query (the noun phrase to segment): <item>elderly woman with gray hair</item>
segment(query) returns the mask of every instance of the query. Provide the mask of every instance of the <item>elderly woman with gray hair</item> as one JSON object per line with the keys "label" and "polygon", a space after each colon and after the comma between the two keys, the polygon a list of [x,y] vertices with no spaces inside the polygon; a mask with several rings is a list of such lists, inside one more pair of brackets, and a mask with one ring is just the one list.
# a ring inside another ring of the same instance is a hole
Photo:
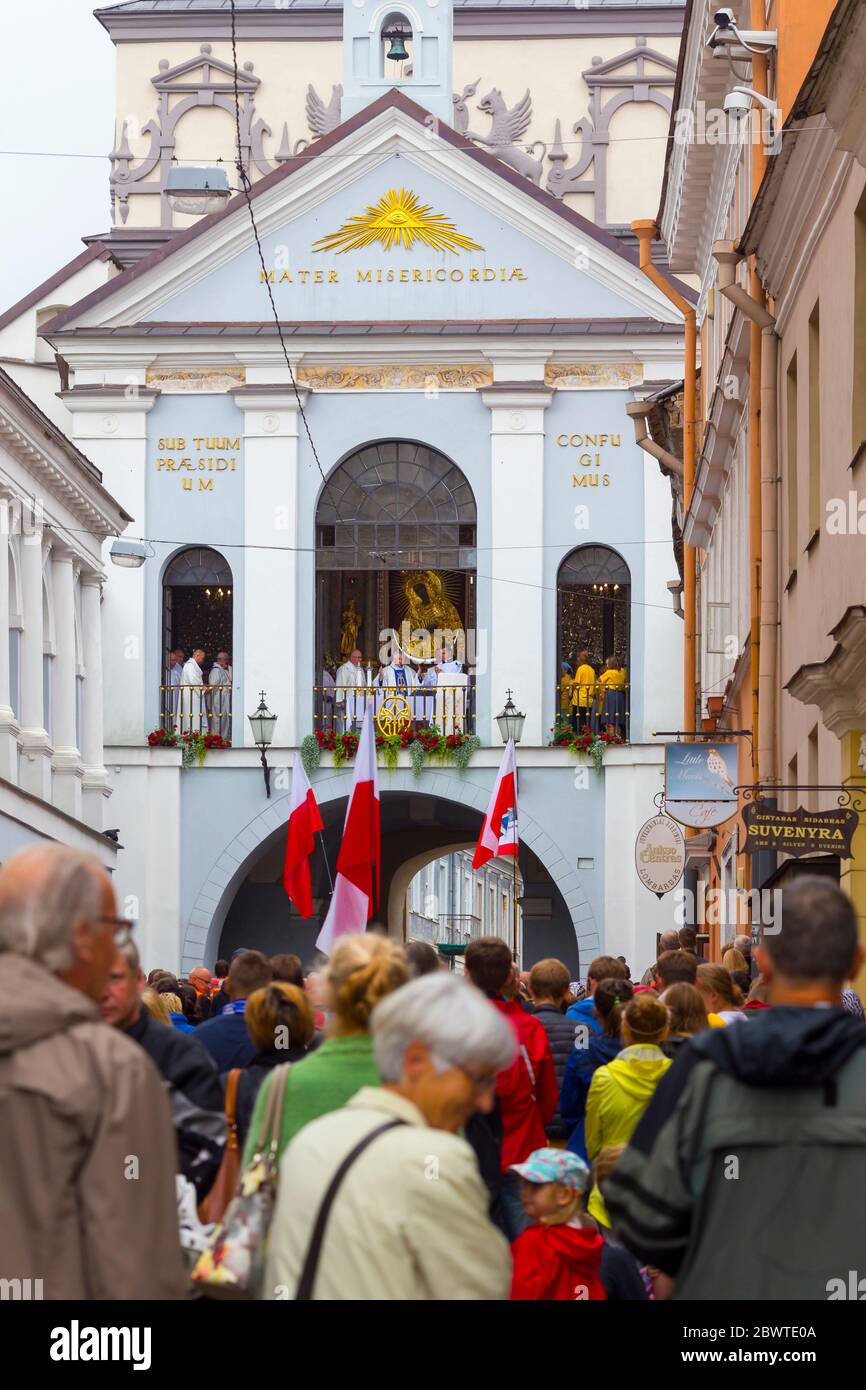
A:
{"label": "elderly woman with gray hair", "polygon": [[270,1235],[263,1295],[266,1299],[367,1300],[507,1299],[511,1265],[508,1243],[487,1217],[488,1198],[473,1152],[458,1132],[476,1110],[489,1111],[494,1103],[495,1074],[512,1063],[517,1048],[509,1025],[483,996],[453,975],[426,975],[398,990],[374,1009],[371,1021],[374,1055],[382,1080],[381,1087],[365,1086],[342,1108],[308,1124],[291,1142],[281,1162],[277,1203]]}

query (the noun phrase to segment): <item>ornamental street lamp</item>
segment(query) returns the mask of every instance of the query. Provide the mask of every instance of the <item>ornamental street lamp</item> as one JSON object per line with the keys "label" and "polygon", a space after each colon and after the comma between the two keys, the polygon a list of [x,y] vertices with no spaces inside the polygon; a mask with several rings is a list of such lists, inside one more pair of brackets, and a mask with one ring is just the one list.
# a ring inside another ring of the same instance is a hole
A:
{"label": "ornamental street lamp", "polygon": [[512,700],[512,692],[509,688],[506,693],[507,697],[505,707],[496,718],[502,740],[505,744],[511,737],[516,745],[520,742],[526,717],[524,713],[518,711]]}
{"label": "ornamental street lamp", "polygon": [[260,752],[267,797],[270,798],[270,770],[266,756],[267,749],[272,743],[277,716],[269,712],[265,702],[265,691],[260,691],[260,704],[254,713],[248,717],[254,741]]}

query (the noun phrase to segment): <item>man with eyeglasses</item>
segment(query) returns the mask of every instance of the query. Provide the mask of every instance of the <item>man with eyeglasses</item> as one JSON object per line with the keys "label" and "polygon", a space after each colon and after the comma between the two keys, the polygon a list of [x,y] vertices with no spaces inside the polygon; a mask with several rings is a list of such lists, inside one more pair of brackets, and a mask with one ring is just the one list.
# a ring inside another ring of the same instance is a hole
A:
{"label": "man with eyeglasses", "polygon": [[118,917],[111,878],[99,862],[64,845],[46,844],[15,854],[0,871],[0,1083],[3,1123],[0,1127],[0,1189],[3,1193],[0,1280],[40,1280],[44,1299],[171,1299],[183,1297],[186,1281],[178,1236],[173,1128],[162,1081],[150,1060],[132,1040],[101,1022],[98,1009],[120,941],[129,940],[130,923]]}
{"label": "man with eyeglasses", "polygon": [[131,939],[119,940],[116,954],[100,1004],[100,1012],[105,1022],[122,1031],[148,1054],[163,1078],[171,1103],[178,1148],[178,1171],[195,1185],[198,1200],[204,1197],[212,1185],[222,1158],[226,1137],[226,1125],[222,1090],[216,1066],[206,1048],[197,1039],[153,1018],[142,1005],[141,996],[145,981],[136,946]]}

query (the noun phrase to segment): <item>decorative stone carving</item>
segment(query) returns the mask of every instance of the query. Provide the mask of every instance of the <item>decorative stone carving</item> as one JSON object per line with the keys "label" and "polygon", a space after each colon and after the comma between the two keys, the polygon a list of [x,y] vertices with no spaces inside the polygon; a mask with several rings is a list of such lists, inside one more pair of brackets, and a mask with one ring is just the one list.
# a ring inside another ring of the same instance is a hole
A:
{"label": "decorative stone carving", "polygon": [[[467,138],[490,149],[497,157],[536,184],[540,184],[546,145],[540,139],[527,146],[520,147],[517,142],[529,127],[532,117],[532,104],[529,89],[515,106],[509,109],[501,91],[495,87],[481,100],[477,109],[491,117],[491,127],[488,136],[482,135],[469,129],[469,113],[466,99],[474,94],[480,81],[465,86],[460,96],[453,96],[456,129]],[[536,146],[541,148],[541,157],[537,159],[532,156]]]}
{"label": "decorative stone carving", "polygon": [[561,390],[575,390],[590,387],[630,387],[640,384],[643,379],[643,366],[639,363],[607,364],[602,363],[554,364],[546,363],[544,373],[545,384]]}
{"label": "decorative stone carving", "polygon": [[[198,54],[171,68],[167,59],[160,60],[158,74],[150,80],[159,95],[158,115],[142,127],[142,134],[150,135],[150,150],[136,166],[128,138],[128,122],[124,121],[120,140],[110,155],[111,165],[110,186],[123,224],[128,218],[130,193],[159,195],[161,200],[160,227],[171,229],[172,210],[164,193],[174,157],[177,124],[194,107],[219,107],[235,119],[235,72],[232,65],[213,57],[211,44],[202,44]],[[263,137],[273,132],[262,119],[255,119],[254,96],[261,80],[253,75],[253,63],[247,62],[236,76],[240,111],[241,162],[248,171],[251,159],[263,175],[274,167],[264,156]],[[155,169],[158,177],[151,181],[150,176]]]}
{"label": "decorative stone carving", "polygon": [[296,381],[316,390],[406,390],[413,391],[448,390],[472,390],[493,384],[493,370],[489,365],[461,364],[437,366],[412,366],[390,365],[366,366],[351,364],[336,365],[302,366],[296,372]]}
{"label": "decorative stone carving", "polygon": [[326,105],[320,97],[313,86],[308,84],[305,107],[308,125],[314,140],[330,133],[340,124],[342,95],[343,89],[341,84],[332,86],[331,101]]}
{"label": "decorative stone carving", "polygon": [[145,384],[158,386],[162,394],[209,393],[223,393],[245,383],[245,368],[241,366],[226,366],[217,368],[147,368],[145,375]]}
{"label": "decorative stone carving", "polygon": [[[625,52],[605,61],[598,57],[593,58],[591,68],[581,73],[590,93],[589,113],[574,124],[571,130],[583,136],[580,154],[571,167],[566,164],[566,154],[561,139],[561,123],[557,119],[553,146],[546,157],[553,165],[546,183],[547,191],[560,198],[567,194],[593,193],[595,197],[594,220],[598,225],[607,226],[607,151],[610,139],[610,121],[617,110],[629,103],[651,102],[670,113],[672,102],[665,89],[674,89],[677,64],[665,55],[647,47],[646,37],[636,37],[634,46]],[[584,181],[583,177],[592,162],[594,166],[592,179]],[[653,64],[663,72],[647,72],[647,63]],[[614,89],[614,94],[605,102],[604,92]]]}

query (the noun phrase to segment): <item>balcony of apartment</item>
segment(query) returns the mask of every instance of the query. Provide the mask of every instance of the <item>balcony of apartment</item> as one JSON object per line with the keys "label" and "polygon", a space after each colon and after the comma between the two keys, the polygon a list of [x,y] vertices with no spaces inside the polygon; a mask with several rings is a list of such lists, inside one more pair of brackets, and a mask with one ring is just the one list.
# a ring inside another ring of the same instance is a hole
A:
{"label": "balcony of apartment", "polygon": [[424,940],[435,946],[463,946],[485,934],[481,917],[469,914],[442,914],[436,919],[410,909],[408,912],[407,935],[410,939]]}

